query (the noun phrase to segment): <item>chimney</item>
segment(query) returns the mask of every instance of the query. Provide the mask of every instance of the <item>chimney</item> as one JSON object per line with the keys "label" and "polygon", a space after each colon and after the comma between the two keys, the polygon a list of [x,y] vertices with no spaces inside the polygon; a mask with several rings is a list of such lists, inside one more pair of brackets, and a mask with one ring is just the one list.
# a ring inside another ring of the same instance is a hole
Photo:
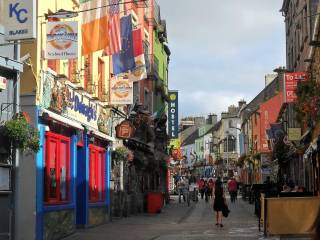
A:
{"label": "chimney", "polygon": [[217,123],[217,115],[215,114],[210,114],[208,115],[207,124],[214,125]]}

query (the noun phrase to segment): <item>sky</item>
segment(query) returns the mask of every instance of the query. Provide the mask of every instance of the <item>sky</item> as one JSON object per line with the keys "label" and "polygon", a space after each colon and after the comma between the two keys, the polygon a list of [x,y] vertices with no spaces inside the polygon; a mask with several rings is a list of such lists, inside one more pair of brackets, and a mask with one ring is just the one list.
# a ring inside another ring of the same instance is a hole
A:
{"label": "sky", "polygon": [[179,117],[205,115],[212,113],[219,114],[227,109],[228,105],[237,104],[239,100],[243,99],[249,102],[264,88],[265,74],[272,73],[274,69],[280,66],[285,66],[285,33],[284,19],[279,11],[282,4],[282,0],[156,0],[161,8],[161,17],[167,21],[167,28],[169,45],[171,52],[169,70],[169,88],[179,91]]}

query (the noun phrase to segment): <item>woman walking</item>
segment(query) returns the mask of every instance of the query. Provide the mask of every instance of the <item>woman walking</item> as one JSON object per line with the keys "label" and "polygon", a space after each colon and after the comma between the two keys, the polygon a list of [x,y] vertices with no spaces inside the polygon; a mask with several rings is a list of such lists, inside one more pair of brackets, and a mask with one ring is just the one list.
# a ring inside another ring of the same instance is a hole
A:
{"label": "woman walking", "polygon": [[220,179],[221,178],[218,178],[215,183],[214,200],[213,208],[216,213],[216,226],[218,226],[223,227],[222,220],[222,212],[225,202],[224,194],[223,189],[222,183]]}

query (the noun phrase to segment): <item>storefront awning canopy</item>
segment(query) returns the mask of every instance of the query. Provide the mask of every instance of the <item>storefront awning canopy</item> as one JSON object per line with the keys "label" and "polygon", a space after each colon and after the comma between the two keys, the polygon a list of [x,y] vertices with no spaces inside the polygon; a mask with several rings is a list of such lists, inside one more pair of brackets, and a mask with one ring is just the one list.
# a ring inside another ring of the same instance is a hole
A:
{"label": "storefront awning canopy", "polygon": [[48,118],[57,121],[62,124],[68,126],[82,130],[85,128],[78,122],[62,116],[51,111],[45,109],[41,109],[39,113],[39,116],[42,116],[44,118]]}

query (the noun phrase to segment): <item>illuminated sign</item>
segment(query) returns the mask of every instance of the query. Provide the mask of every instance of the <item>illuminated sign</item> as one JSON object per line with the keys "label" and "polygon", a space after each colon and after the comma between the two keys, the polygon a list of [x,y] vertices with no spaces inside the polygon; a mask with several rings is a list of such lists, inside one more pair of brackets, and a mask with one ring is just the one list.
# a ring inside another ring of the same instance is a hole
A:
{"label": "illuminated sign", "polygon": [[168,125],[169,135],[169,139],[178,138],[178,91],[169,91],[169,95],[168,112]]}

